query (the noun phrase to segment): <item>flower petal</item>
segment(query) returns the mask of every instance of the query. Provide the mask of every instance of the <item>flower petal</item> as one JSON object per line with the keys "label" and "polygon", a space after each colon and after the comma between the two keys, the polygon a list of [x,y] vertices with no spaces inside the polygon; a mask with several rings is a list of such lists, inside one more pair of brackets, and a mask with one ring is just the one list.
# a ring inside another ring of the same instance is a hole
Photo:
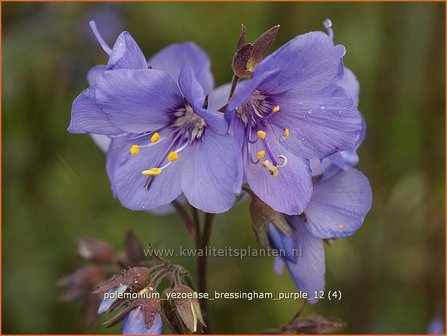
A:
{"label": "flower petal", "polygon": [[[145,187],[148,177],[140,174],[145,170],[157,167],[161,159],[164,159],[169,152],[171,145],[172,137],[165,133],[161,133],[161,140],[155,144],[150,144],[149,136],[134,138],[129,137],[125,140],[119,139],[120,143],[114,146],[116,138],[112,141],[112,145],[109,150],[108,155],[112,156],[117,155],[110,163],[109,173],[113,187],[113,189],[121,203],[127,208],[134,210],[144,211],[159,207],[170,203],[174,200],[181,194],[180,173],[185,158],[180,155],[178,160],[172,163],[167,167],[158,175],[154,177],[148,190]],[[137,154],[130,154],[129,149],[133,144],[140,145],[140,152]]]}
{"label": "flower petal", "polygon": [[231,86],[229,83],[225,84],[224,84],[213,90],[209,96],[209,100],[208,109],[211,110],[217,111],[223,107],[227,102],[229,95]]}
{"label": "flower petal", "polygon": [[281,257],[275,257],[274,260],[274,265],[273,267],[275,274],[279,276],[280,275],[283,273],[285,265],[285,263]]}
{"label": "flower petal", "polygon": [[[272,152],[276,155],[284,155],[287,159],[287,165],[279,169],[279,176],[271,176],[268,170],[262,167],[261,163],[253,164],[247,154],[246,149],[244,152],[244,170],[247,181],[253,191],[258,197],[277,211],[285,214],[292,215],[301,214],[304,210],[311,197],[312,190],[311,175],[308,161],[294,155],[289,152],[272,136],[267,135],[267,139]],[[259,139],[255,144],[251,145],[251,153],[254,157],[258,151],[265,150],[264,146]],[[265,159],[268,159],[267,154]],[[251,158],[256,160],[256,157]]]}
{"label": "flower petal", "polygon": [[347,95],[343,89],[336,85],[332,85],[318,93],[310,96],[294,97],[283,95],[276,97],[275,103],[281,107],[281,111],[275,114],[270,118],[270,122],[279,126],[290,129],[290,135],[284,145],[293,153],[302,157],[312,159],[322,159],[336,152],[348,149],[354,147],[359,138],[362,127],[362,121],[361,116],[351,98]]}
{"label": "flower petal", "polygon": [[357,169],[352,169],[346,172],[343,172],[331,178],[318,183],[314,187],[312,198],[305,212],[308,223],[308,230],[315,236],[323,239],[347,237],[355,233],[361,226],[366,215],[371,208],[372,198],[372,193],[368,179]]}
{"label": "flower petal", "polygon": [[311,32],[294,38],[261,62],[253,73],[254,78],[261,74],[274,69],[281,68],[280,74],[271,81],[263,83],[260,89],[274,94],[291,90],[296,93],[300,93],[304,95],[317,92],[334,82],[339,74],[341,61],[345,53],[345,48],[339,44],[335,46],[332,40],[325,33],[319,32]]}
{"label": "flower petal", "polygon": [[116,125],[126,131],[133,133],[141,133],[156,130],[166,125],[170,122],[170,112],[177,107],[183,104],[183,99],[175,82],[166,74],[160,71],[147,69],[145,70],[120,70],[108,71],[102,76],[97,85],[96,94],[96,101],[103,111],[109,115],[111,121]]}
{"label": "flower petal", "polygon": [[267,230],[270,246],[278,251],[280,256],[285,260],[294,263],[296,262],[297,256],[294,240],[290,237],[282,232],[273,224],[268,224]]}
{"label": "flower petal", "polygon": [[311,235],[306,228],[306,224],[296,216],[289,218],[289,219],[295,228],[294,237],[297,250],[301,253],[298,257],[296,263],[286,262],[287,267],[292,278],[299,290],[303,292],[307,293],[309,303],[315,303],[319,300],[315,298],[315,292],[323,291],[325,287],[325,281],[324,277],[325,271],[325,262],[324,249],[322,240]]}
{"label": "flower petal", "polygon": [[148,334],[161,334],[163,325],[162,320],[160,314],[157,313],[154,319],[152,326],[148,330],[145,326],[144,319],[144,312],[141,307],[137,307],[127,313],[123,321],[122,332],[123,335]]}
{"label": "flower petal", "polygon": [[68,132],[73,133],[92,133],[109,135],[122,133],[123,131],[116,127],[109,119],[108,115],[102,111],[100,107],[95,103],[93,91],[92,89],[86,89],[73,101],[71,113],[71,119]]}
{"label": "flower petal", "polygon": [[234,154],[231,137],[228,135],[223,136],[206,129],[201,139],[193,143],[188,149],[186,161],[183,167],[181,183],[183,192],[191,205],[206,212],[213,213],[221,213],[226,211],[231,208],[235,200],[235,195],[237,172],[237,163],[235,159]]}
{"label": "flower petal", "polygon": [[122,32],[118,37],[112,49],[107,66],[107,70],[122,69],[147,69],[147,62],[145,57],[140,48],[129,32]]}
{"label": "flower petal", "polygon": [[186,43],[173,44],[163,49],[154,55],[149,61],[149,65],[155,69],[163,71],[170,75],[173,80],[177,82],[180,72],[183,67],[190,67],[193,71],[203,89],[205,94],[209,94],[212,90],[214,86],[214,80],[211,71],[211,64],[206,52],[194,43],[190,42],[184,42]]}
{"label": "flower petal", "polygon": [[108,136],[105,135],[91,134],[90,135],[92,139],[101,151],[105,153],[108,149],[110,145],[112,139]]}
{"label": "flower petal", "polygon": [[99,65],[92,67],[88,72],[87,76],[87,80],[90,86],[92,86],[96,84],[99,80],[106,70],[106,66],[104,65]]}
{"label": "flower petal", "polygon": [[357,107],[359,103],[359,101],[360,85],[356,77],[352,71],[347,68],[344,68],[344,74],[342,79],[337,82],[337,84],[345,90],[350,96],[353,100]]}

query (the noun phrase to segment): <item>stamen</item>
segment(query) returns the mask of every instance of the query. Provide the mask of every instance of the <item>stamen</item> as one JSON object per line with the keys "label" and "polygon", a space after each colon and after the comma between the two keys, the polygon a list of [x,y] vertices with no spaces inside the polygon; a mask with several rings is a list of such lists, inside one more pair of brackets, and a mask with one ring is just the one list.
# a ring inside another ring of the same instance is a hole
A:
{"label": "stamen", "polygon": [[160,140],[160,136],[159,133],[155,132],[151,137],[151,139],[150,139],[152,143],[156,143]]}
{"label": "stamen", "polygon": [[280,111],[280,107],[281,106],[277,105],[272,108],[272,112],[275,113]]}
{"label": "stamen", "polygon": [[89,24],[95,36],[103,50],[109,55],[111,54],[112,50],[104,40],[100,34],[97,28],[95,21],[90,21]]}
{"label": "stamen", "polygon": [[323,23],[323,24],[325,27],[328,33],[329,38],[332,40],[333,40],[333,35],[332,24],[331,20],[327,18]]}
{"label": "stamen", "polygon": [[265,151],[263,150],[261,150],[257,152],[257,159],[261,159],[264,158],[265,154]]}
{"label": "stamen", "polygon": [[278,164],[278,167],[281,168],[286,166],[288,162],[288,161],[287,157],[283,155],[279,155],[278,158],[283,160],[284,161],[280,164]]}
{"label": "stamen", "polygon": [[265,162],[264,160],[261,164],[262,167],[265,168],[268,166],[266,165],[270,162],[267,160]]}
{"label": "stamen", "polygon": [[134,145],[131,146],[129,150],[130,154],[135,155],[133,154],[138,154],[140,150],[140,147],[139,146],[134,144]]}
{"label": "stamen", "polygon": [[285,129],[283,132],[284,137],[288,137],[290,133],[289,129]]}
{"label": "stamen", "polygon": [[172,151],[168,154],[167,158],[169,162],[178,160],[178,153],[174,151]]}
{"label": "stamen", "polygon": [[265,139],[266,135],[266,132],[259,130],[261,131],[257,131],[257,134],[258,138],[263,139]]}
{"label": "stamen", "polygon": [[150,169],[142,171],[141,175],[142,174],[144,176],[155,176],[159,175],[162,171],[162,169],[160,168],[155,167]]}

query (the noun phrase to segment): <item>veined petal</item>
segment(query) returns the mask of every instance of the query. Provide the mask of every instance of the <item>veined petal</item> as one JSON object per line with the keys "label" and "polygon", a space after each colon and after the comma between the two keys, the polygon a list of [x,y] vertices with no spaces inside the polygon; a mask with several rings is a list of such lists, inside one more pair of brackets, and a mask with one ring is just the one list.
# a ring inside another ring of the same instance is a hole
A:
{"label": "veined petal", "polygon": [[325,262],[324,249],[322,240],[311,235],[306,228],[306,223],[300,220],[297,216],[289,217],[291,224],[295,227],[294,238],[296,244],[296,248],[302,253],[298,257],[296,263],[286,262],[286,265],[290,274],[298,289],[308,294],[308,302],[315,303],[319,300],[315,298],[315,292],[323,291],[325,287],[325,281],[324,277],[325,271]]}
{"label": "veined petal", "polygon": [[92,89],[86,89],[73,101],[71,113],[71,119],[68,131],[71,133],[92,133],[110,135],[122,133],[123,131],[114,125],[109,119],[108,115],[102,111],[100,107],[95,103]]}
{"label": "veined petal", "polygon": [[[110,162],[110,172],[113,189],[121,203],[126,207],[132,210],[147,211],[170,203],[178,197],[181,193],[180,173],[185,159],[184,155],[179,155],[179,159],[163,169],[159,175],[152,177],[152,181],[148,190],[145,187],[149,177],[142,175],[142,171],[157,167],[158,163],[168,154],[172,138],[169,134],[161,133],[161,140],[155,144],[150,144],[150,136],[134,138],[129,137],[114,146],[115,139],[114,139],[107,155],[119,155]],[[140,145],[140,150],[138,154],[130,154],[129,149],[133,144]]]}
{"label": "veined petal", "polygon": [[355,233],[361,226],[366,215],[371,208],[372,198],[371,188],[368,179],[361,172],[356,169],[352,169],[346,172],[342,172],[333,177],[318,183],[314,187],[312,198],[305,211],[308,224],[307,228],[313,235],[322,239],[347,237]]}
{"label": "veined petal", "polygon": [[281,73],[272,80],[268,82],[264,82],[260,87],[262,91],[276,94],[290,90],[304,95],[317,92],[329,85],[335,82],[339,73],[341,63],[346,49],[340,45],[335,45],[328,35],[322,32],[312,32],[306,34],[297,36],[265,59],[260,63],[254,72],[253,76],[254,78],[268,71],[279,68]]}
{"label": "veined petal", "polygon": [[[249,185],[253,191],[258,197],[277,211],[285,214],[292,215],[301,214],[304,210],[311,197],[312,189],[311,175],[308,161],[298,157],[289,152],[275,139],[273,134],[267,139],[271,150],[276,155],[284,155],[287,159],[287,165],[279,169],[278,176],[271,176],[269,172],[266,168],[262,167],[261,162],[254,164],[251,162],[246,150],[244,152],[245,176]],[[251,145],[251,153],[253,157],[257,152],[265,149],[259,140],[255,144]]]}
{"label": "veined petal", "polygon": [[271,80],[277,76],[280,70],[276,69],[274,70],[259,74],[259,76],[243,81],[239,83],[233,95],[228,104],[225,114],[225,118],[229,124],[230,123],[234,115],[236,108],[250,98],[250,97],[260,84]]}
{"label": "veined petal", "polygon": [[192,69],[188,67],[186,67],[181,70],[179,77],[179,85],[180,89],[188,103],[192,106],[195,113],[199,115],[205,120],[206,124],[216,132],[223,135],[228,133],[228,126],[224,119],[223,114],[215,110],[202,108],[205,98],[204,91],[197,80]]}
{"label": "veined petal", "polygon": [[196,140],[187,150],[185,163],[183,167],[181,182],[183,191],[190,204],[197,208],[210,213],[221,213],[226,211],[231,208],[235,200],[235,195],[237,172],[237,163],[234,156],[231,137],[228,135],[223,136],[209,130],[205,130],[204,134],[200,140]]}
{"label": "veined petal", "polygon": [[214,86],[214,80],[211,71],[211,64],[206,52],[194,43],[190,42],[185,43],[171,44],[154,55],[148,62],[150,66],[157,70],[161,70],[170,75],[173,80],[177,82],[181,69],[185,67],[190,67],[193,71],[198,81],[204,90],[205,94],[209,94],[212,90]]}
{"label": "veined petal", "polygon": [[147,69],[147,64],[146,59],[144,55],[138,45],[129,32],[122,32],[118,37],[112,49],[107,66],[107,70],[122,69]]}
{"label": "veined petal", "polygon": [[281,111],[271,117],[271,123],[284,126],[291,129],[290,135],[284,145],[293,153],[302,157],[313,159],[322,159],[336,152],[348,149],[354,147],[359,139],[362,126],[362,121],[360,113],[351,98],[347,95],[343,89],[336,85],[332,85],[312,96],[292,97],[287,94],[275,97],[275,103],[281,106]]}
{"label": "veined petal", "polygon": [[147,69],[143,70],[120,70],[108,71],[102,76],[97,85],[95,99],[104,112],[108,114],[111,121],[119,127],[131,133],[141,133],[158,129],[163,126],[167,125],[170,121],[170,112],[177,107],[182,105],[183,99],[175,82],[166,74],[160,71]]}

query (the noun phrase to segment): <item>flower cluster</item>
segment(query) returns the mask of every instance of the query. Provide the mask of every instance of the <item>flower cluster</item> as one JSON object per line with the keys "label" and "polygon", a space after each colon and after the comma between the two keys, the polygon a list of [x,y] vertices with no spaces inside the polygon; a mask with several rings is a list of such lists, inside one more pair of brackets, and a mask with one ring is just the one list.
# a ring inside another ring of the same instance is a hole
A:
{"label": "flower cluster", "polygon": [[[78,249],[80,256],[91,264],[82,267],[59,281],[59,285],[68,287],[67,292],[61,296],[61,301],[85,300],[85,316],[88,324],[93,323],[100,314],[117,313],[105,324],[109,327],[113,326],[122,321],[122,334],[160,334],[165,321],[172,332],[181,333],[200,331],[205,324],[196,292],[192,289],[193,283],[187,270],[164,259],[158,257],[154,260],[146,260],[142,244],[132,232],[127,232],[125,250],[116,252],[108,243],[101,240],[80,239],[78,243]],[[158,289],[165,279],[168,286],[163,285],[164,291]]]}
{"label": "flower cluster", "polygon": [[[265,58],[263,54],[275,39],[279,26],[273,27],[252,43],[246,43],[245,27],[241,33],[233,61],[233,82],[215,89],[208,56],[200,47],[190,42],[170,45],[147,59],[129,32],[121,32],[112,49],[104,41],[93,22],[92,29],[108,58],[107,65],[94,66],[88,74],[89,87],[73,101],[69,133],[90,133],[100,142],[107,155],[107,171],[113,192],[122,205],[132,210],[162,212],[169,210],[172,203],[188,203],[196,209],[209,213],[221,213],[230,209],[239,195],[246,192],[252,196],[251,213],[255,232],[262,245],[288,252],[275,260],[275,269],[279,274],[285,264],[299,289],[308,293],[310,302],[318,301],[312,294],[323,289],[325,267],[323,241],[350,236],[358,230],[371,206],[372,197],[368,179],[354,167],[358,162],[357,150],[365,136],[365,122],[358,109],[359,84],[353,73],[344,66],[343,59],[346,51],[344,46],[334,44],[331,23],[328,19],[325,23],[327,32],[312,32],[296,37]],[[138,313],[152,310],[140,304],[129,319],[134,321]],[[301,249],[302,255],[293,255],[292,250]],[[111,307],[103,302],[104,309]],[[108,289],[120,290],[117,286]]]}

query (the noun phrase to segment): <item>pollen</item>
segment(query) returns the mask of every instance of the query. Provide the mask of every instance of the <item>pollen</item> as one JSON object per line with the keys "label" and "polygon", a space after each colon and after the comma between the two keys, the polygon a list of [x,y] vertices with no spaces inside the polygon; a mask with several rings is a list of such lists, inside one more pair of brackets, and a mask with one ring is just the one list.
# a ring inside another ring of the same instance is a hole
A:
{"label": "pollen", "polygon": [[283,135],[286,137],[288,137],[290,133],[289,129],[285,129],[283,132]]}
{"label": "pollen", "polygon": [[160,136],[159,133],[155,132],[151,137],[151,139],[150,139],[152,143],[156,143],[160,140]]}
{"label": "pollen", "polygon": [[140,150],[140,147],[139,146],[134,144],[134,145],[131,146],[129,150],[130,154],[138,154]]}
{"label": "pollen", "polygon": [[265,168],[267,167],[268,161],[263,161],[261,164],[262,167]]}
{"label": "pollen", "polygon": [[277,105],[273,107],[272,110],[273,113],[279,112],[281,109],[279,105]]}
{"label": "pollen", "polygon": [[171,151],[168,155],[167,157],[168,161],[174,161],[178,160],[178,153],[174,151]]}
{"label": "pollen", "polygon": [[259,130],[261,131],[257,131],[257,136],[261,139],[265,139],[266,136],[266,132]]}
{"label": "pollen", "polygon": [[278,176],[279,172],[278,168],[275,166],[271,167],[270,166],[269,171],[270,175],[274,176]]}
{"label": "pollen", "polygon": [[265,154],[265,151],[263,150],[261,150],[257,152],[257,159],[261,159],[264,158]]}
{"label": "pollen", "polygon": [[159,175],[162,171],[162,169],[155,167],[150,169],[142,171],[141,175],[142,174],[144,176],[155,176]]}
{"label": "pollen", "polygon": [[339,224],[338,227],[338,229],[342,230],[343,228],[344,230],[345,225],[343,224]]}

